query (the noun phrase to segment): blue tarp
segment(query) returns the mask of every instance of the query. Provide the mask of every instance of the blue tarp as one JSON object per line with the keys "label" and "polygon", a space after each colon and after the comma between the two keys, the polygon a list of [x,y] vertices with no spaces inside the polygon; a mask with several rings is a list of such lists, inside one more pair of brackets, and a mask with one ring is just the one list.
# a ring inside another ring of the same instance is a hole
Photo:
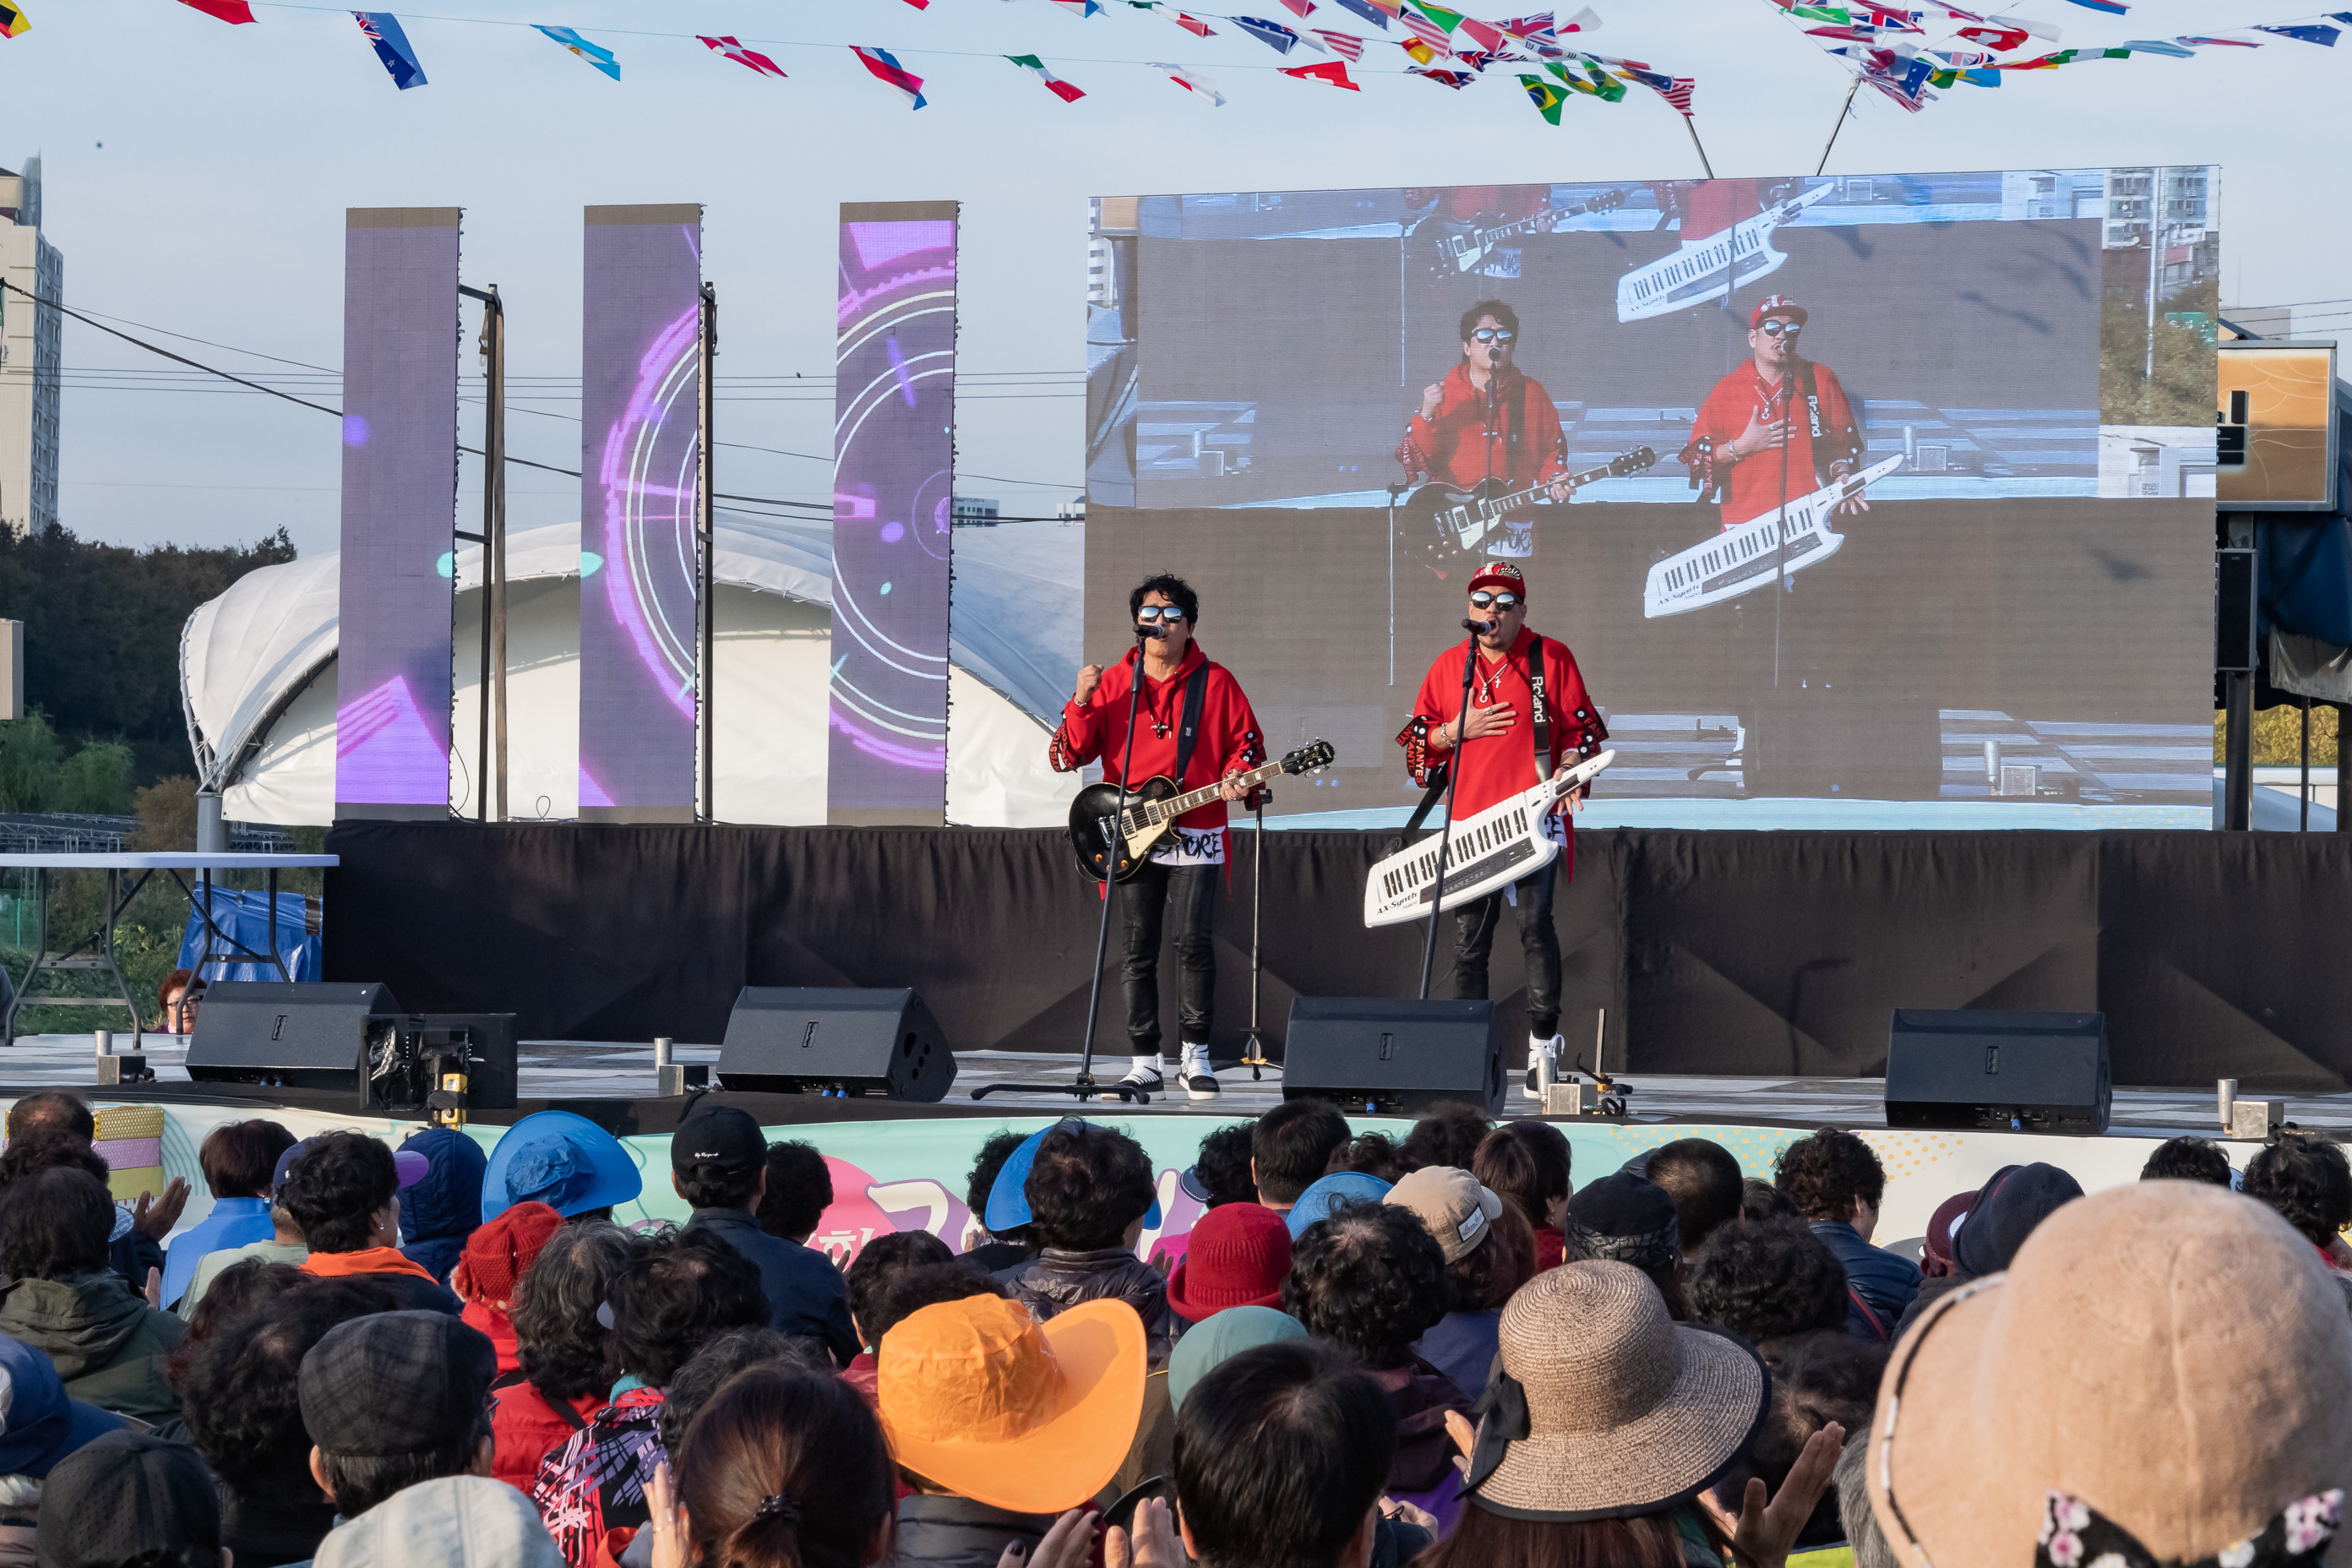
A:
{"label": "blue tarp", "polygon": [[2309,519],[2266,515],[2256,524],[2263,647],[2271,629],[2310,637],[2335,647],[2352,646],[2352,525],[2340,516],[2320,515]]}
{"label": "blue tarp", "polygon": [[[259,890],[241,890],[215,887],[210,894],[214,925],[246,950],[258,953],[274,950],[285,962],[288,973],[282,978],[275,966],[265,962],[232,963],[216,959],[202,976],[207,983],[221,980],[249,981],[289,979],[301,983],[322,980],[322,938],[307,931],[305,896],[282,890],[277,896],[276,941],[271,940],[268,894]],[[176,965],[193,969],[205,947],[203,883],[198,883]],[[215,939],[215,951],[229,944]]]}

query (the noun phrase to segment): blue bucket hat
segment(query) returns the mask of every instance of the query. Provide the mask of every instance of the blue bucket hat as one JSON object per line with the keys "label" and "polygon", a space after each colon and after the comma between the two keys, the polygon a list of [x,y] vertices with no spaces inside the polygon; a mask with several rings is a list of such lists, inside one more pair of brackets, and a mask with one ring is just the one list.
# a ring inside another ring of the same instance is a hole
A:
{"label": "blue bucket hat", "polygon": [[1381,1202],[1391,1191],[1393,1184],[1360,1172],[1341,1172],[1326,1174],[1307,1187],[1285,1218],[1294,1239],[1311,1225],[1328,1216],[1335,1205],[1342,1202]]}
{"label": "blue bucket hat", "polygon": [[[1002,1166],[986,1202],[981,1223],[992,1233],[1000,1234],[1031,1223],[1033,1216],[1025,1194],[1025,1182],[1043,1138],[1057,1126],[1084,1122],[1081,1118],[1066,1118],[1030,1135],[1015,1149]],[[1162,1223],[1162,1214],[1156,1194],[1143,1222],[1145,1229],[1157,1229]]]}
{"label": "blue bucket hat", "polygon": [[63,1458],[108,1433],[127,1428],[123,1418],[82,1401],[68,1399],[49,1356],[13,1338],[0,1334],[0,1475],[43,1477]]}
{"label": "blue bucket hat", "polygon": [[563,1110],[544,1110],[517,1121],[491,1151],[483,1176],[481,1209],[485,1224],[515,1204],[530,1200],[545,1203],[568,1218],[584,1212],[633,1201],[642,1193],[642,1178],[634,1157],[613,1135],[583,1117]]}

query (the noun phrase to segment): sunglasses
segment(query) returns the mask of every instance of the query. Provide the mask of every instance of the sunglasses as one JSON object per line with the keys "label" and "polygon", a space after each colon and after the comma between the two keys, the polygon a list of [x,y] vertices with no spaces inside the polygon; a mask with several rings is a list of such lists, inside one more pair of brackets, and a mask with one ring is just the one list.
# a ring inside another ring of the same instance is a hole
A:
{"label": "sunglasses", "polygon": [[1139,620],[1146,626],[1166,622],[1181,622],[1186,619],[1185,612],[1180,606],[1146,605],[1139,607],[1136,613]]}
{"label": "sunglasses", "polygon": [[1793,339],[1802,331],[1802,324],[1776,318],[1764,321],[1759,329],[1769,337]]}
{"label": "sunglasses", "polygon": [[1516,341],[1517,332],[1509,329],[1489,328],[1482,328],[1474,330],[1471,340],[1479,343],[1508,346]]}
{"label": "sunglasses", "polygon": [[1494,593],[1482,590],[1472,592],[1469,595],[1469,602],[1473,607],[1483,610],[1492,607],[1507,612],[1517,606],[1521,602],[1519,595],[1510,592]]}

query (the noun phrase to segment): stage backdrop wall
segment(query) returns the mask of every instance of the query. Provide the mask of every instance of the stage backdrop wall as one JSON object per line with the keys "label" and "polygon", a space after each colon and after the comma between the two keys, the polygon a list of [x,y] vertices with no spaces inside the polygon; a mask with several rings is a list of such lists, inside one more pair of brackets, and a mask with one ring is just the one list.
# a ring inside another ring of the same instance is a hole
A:
{"label": "stage backdrop wall", "polygon": [[[2231,1075],[2249,1091],[2336,1092],[2352,1086],[2352,973],[2321,962],[2311,934],[2352,924],[2352,839],[2338,836],[2009,833],[1768,834],[1613,830],[1579,834],[1576,877],[1555,904],[1564,962],[1562,1029],[1582,1055],[1605,1008],[1608,1067],[1635,1073],[1874,1074],[1883,1068],[1889,1013],[1896,1006],[2097,1009],[2107,1013],[2119,1083],[2194,1086]],[[717,1040],[743,984],[919,987],[958,1050],[1076,1051],[1080,1044],[1099,903],[1058,831],[359,823],[332,830],[325,929],[328,979],[385,982],[415,1010],[515,1010],[526,1038]],[[1395,841],[1388,833],[1293,831],[1265,835],[1261,1013],[1276,1053],[1294,995],[1412,995],[1419,976],[1420,929],[1360,927],[1363,874]],[[1247,1024],[1254,843],[1239,832],[1218,925],[1218,1055],[1235,1056]],[[1495,952],[1494,991],[1516,1016],[1524,1005],[1524,972],[1514,942]],[[1100,1049],[1120,1055],[1122,1006],[1113,966],[1098,1013]]]}

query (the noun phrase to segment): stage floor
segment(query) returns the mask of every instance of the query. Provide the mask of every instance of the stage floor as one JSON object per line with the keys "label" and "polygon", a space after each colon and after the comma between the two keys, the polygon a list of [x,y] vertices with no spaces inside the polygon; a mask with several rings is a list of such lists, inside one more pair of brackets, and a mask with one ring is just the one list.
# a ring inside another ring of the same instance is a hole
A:
{"label": "stage floor", "polygon": [[[1633,1075],[1629,1121],[1636,1123],[1686,1122],[1811,1128],[1829,1123],[1852,1128],[1884,1127],[1882,1079]],[[646,1100],[656,1095],[651,1045],[525,1040],[519,1048],[520,1097],[526,1100]],[[1027,1114],[1078,1103],[1045,1089],[1074,1073],[1075,1056],[974,1051],[959,1056],[959,1075],[942,1109],[977,1110],[969,1090],[992,1081],[1039,1087],[992,1094],[981,1106]],[[22,1037],[0,1056],[0,1098],[37,1086],[89,1084],[92,1037],[78,1034]],[[2219,1135],[2211,1091],[2116,1089],[2112,1125],[2116,1132],[2156,1138],[2185,1132]],[[1128,1114],[1190,1114],[1238,1118],[1253,1116],[1278,1102],[1279,1068],[1255,1080],[1248,1068],[1225,1064],[1218,1072],[1221,1093],[1197,1100],[1178,1089]],[[2352,1134],[2352,1095],[2287,1097],[2287,1117],[2303,1127]],[[142,1047],[158,1088],[186,1082],[184,1037],[150,1035]],[[1538,1107],[1514,1073],[1508,1115],[1535,1114]],[[715,1063],[719,1047],[679,1045],[674,1058],[684,1064]],[[1125,1071],[1125,1056],[1098,1058],[1098,1079]],[[127,1037],[117,1037],[118,1049],[129,1049]]]}

